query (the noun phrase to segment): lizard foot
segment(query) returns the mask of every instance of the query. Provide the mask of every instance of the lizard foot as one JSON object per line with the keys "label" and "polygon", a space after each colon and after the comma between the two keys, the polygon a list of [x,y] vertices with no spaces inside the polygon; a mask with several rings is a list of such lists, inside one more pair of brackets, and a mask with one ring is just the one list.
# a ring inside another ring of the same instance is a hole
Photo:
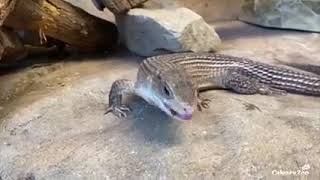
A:
{"label": "lizard foot", "polygon": [[134,91],[133,82],[132,82],[129,80],[123,79],[119,79],[112,83],[111,89],[109,93],[109,104],[108,109],[107,109],[105,114],[107,114],[111,112],[116,116],[119,118],[125,118],[127,117],[127,113],[131,111],[131,110],[128,106],[123,104],[122,101],[122,97]]}
{"label": "lizard foot", "polygon": [[207,109],[211,106],[209,105],[211,101],[211,100],[207,98],[198,98],[197,106],[199,111],[202,111],[203,109]]}
{"label": "lizard foot", "polygon": [[131,112],[131,110],[128,106],[124,105],[120,105],[122,106],[108,106],[110,107],[106,110],[105,114],[107,114],[111,112],[116,116],[119,118],[125,118],[127,117],[127,113],[130,112]]}

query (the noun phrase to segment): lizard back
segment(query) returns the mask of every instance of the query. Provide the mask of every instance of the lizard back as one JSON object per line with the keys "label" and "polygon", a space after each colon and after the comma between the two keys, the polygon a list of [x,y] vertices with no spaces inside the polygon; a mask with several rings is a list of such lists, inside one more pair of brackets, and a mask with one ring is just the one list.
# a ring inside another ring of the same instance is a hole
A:
{"label": "lizard back", "polygon": [[270,86],[290,92],[320,96],[320,76],[310,73],[297,71],[287,68],[280,67],[258,62],[253,61],[249,59],[230,56],[226,55],[207,53],[178,53],[176,54],[172,54],[153,57],[155,59],[161,59],[161,61],[167,61],[171,63],[176,64],[185,68],[192,78],[193,82],[197,82],[197,87],[200,89],[206,89],[215,88],[221,86],[221,83],[230,71],[236,71],[245,76],[255,79],[264,84],[270,85]]}

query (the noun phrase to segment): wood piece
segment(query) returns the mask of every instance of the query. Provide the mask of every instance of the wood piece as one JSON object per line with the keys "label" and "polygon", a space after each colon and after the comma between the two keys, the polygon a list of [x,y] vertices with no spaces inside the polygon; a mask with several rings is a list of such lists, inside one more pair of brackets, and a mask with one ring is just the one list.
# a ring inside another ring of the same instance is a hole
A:
{"label": "wood piece", "polygon": [[107,7],[109,10],[115,14],[120,14],[124,13],[133,8],[137,7],[141,5],[148,0],[92,0],[95,5],[99,10],[103,10],[103,8]]}
{"label": "wood piece", "polygon": [[0,27],[0,64],[9,64],[15,62],[24,58],[28,55],[27,51],[24,46],[19,37],[18,34],[11,29],[4,27]]}
{"label": "wood piece", "polygon": [[[18,31],[18,33],[24,45],[30,47],[34,47],[36,50],[37,48],[44,49],[49,48],[49,49],[55,46],[59,51],[63,51],[65,47],[65,43],[59,40],[51,38],[52,37],[46,37],[46,39],[45,40],[41,39],[41,38],[38,32],[23,30],[25,31]],[[39,50],[42,52],[43,52],[43,50]]]}
{"label": "wood piece", "polygon": [[118,35],[116,27],[114,24],[95,17],[87,13],[81,9],[61,0],[0,0],[0,25],[4,25],[16,29],[24,29],[39,32],[40,36],[45,40],[47,36],[57,39],[64,42],[85,52],[102,51],[110,49],[117,43]]}

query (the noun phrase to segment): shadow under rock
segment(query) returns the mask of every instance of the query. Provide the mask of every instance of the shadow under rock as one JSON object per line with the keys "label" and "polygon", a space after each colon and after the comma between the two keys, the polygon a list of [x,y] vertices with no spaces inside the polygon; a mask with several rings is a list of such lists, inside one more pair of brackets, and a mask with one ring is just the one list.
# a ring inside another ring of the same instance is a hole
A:
{"label": "shadow under rock", "polygon": [[10,64],[0,64],[0,76],[3,75],[11,73],[17,72],[24,69],[29,67],[34,68],[53,65],[54,64],[62,62],[72,62],[95,61],[106,61],[116,59],[118,60],[116,61],[123,62],[140,63],[144,58],[134,54],[126,49],[122,47],[113,52],[95,53],[66,53],[59,55],[46,56],[46,55],[35,57],[29,57],[23,60]]}
{"label": "shadow under rock", "polygon": [[163,145],[170,146],[181,143],[182,141],[183,133],[180,127],[182,122],[180,122],[171,118],[159,109],[156,107],[149,104],[141,98],[135,96],[131,96],[133,97],[128,98],[127,103],[132,110],[131,115],[128,116],[128,120],[132,121],[132,125],[131,127],[133,131],[137,131],[140,136],[141,134],[143,138],[142,140],[149,143],[154,144],[159,144]]}
{"label": "shadow under rock", "polygon": [[289,29],[283,29],[271,27],[259,26],[259,25],[235,21],[234,23],[219,23],[214,26],[216,31],[219,35],[223,41],[230,40],[235,40],[241,38],[249,38],[258,37],[275,36],[289,34],[294,34],[294,33],[298,34],[305,33],[311,33],[305,31]]}

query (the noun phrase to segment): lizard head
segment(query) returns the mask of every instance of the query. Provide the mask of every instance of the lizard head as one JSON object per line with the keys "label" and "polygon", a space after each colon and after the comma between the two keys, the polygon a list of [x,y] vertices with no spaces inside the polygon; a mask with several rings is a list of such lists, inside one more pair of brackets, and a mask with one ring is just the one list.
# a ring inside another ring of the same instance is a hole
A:
{"label": "lizard head", "polygon": [[196,103],[196,90],[193,85],[190,76],[186,73],[184,69],[180,69],[176,67],[175,69],[169,69],[162,72],[160,74],[153,78],[154,83],[152,88],[157,98],[155,98],[153,103],[157,106],[163,111],[170,116],[176,119],[181,120],[190,120],[192,117],[195,101]]}
{"label": "lizard head", "polygon": [[196,92],[191,80],[191,77],[187,75],[184,70],[178,68],[178,69],[167,70],[154,80],[159,82],[154,84],[158,85],[155,89],[160,98],[159,106],[161,110],[165,112],[170,116],[176,119],[181,120],[190,120],[192,117],[194,107],[195,99]]}

